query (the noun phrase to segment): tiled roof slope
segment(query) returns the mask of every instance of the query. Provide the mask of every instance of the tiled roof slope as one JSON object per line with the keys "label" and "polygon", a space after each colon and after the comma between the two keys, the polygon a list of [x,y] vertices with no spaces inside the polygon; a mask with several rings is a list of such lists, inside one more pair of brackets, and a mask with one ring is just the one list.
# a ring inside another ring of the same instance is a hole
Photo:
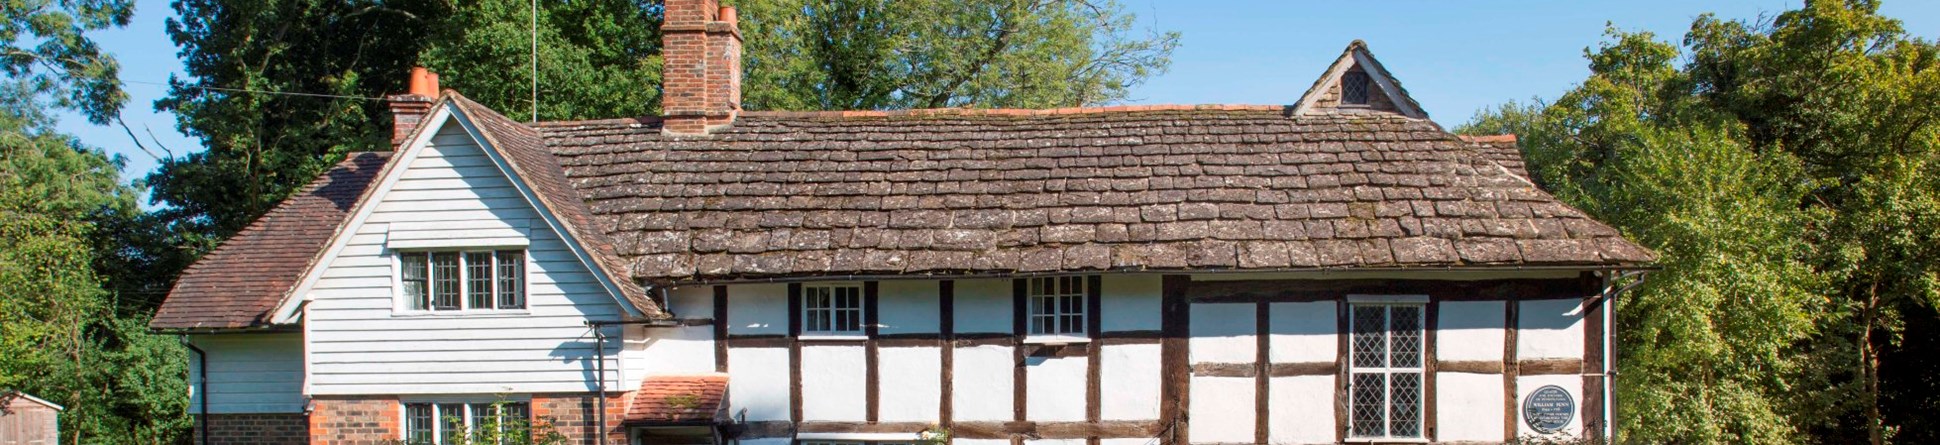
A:
{"label": "tiled roof slope", "polygon": [[643,379],[640,389],[634,393],[625,418],[627,424],[654,423],[705,422],[714,420],[722,409],[728,382],[728,375],[723,373],[714,374],[649,376]]}
{"label": "tiled roof slope", "polygon": [[664,137],[653,119],[547,123],[538,127],[580,197],[586,201],[638,278],[665,281],[852,274],[1165,270],[1450,267],[1477,265],[1574,266],[1627,265],[1651,261],[1654,255],[1512,174],[1430,121],[1380,113],[1287,116],[1284,107],[1122,107],[1086,110],[948,112],[745,113],[733,126],[706,137]]}
{"label": "tiled roof slope", "polygon": [[167,330],[226,329],[260,326],[267,323],[270,311],[279,303],[323,249],[356,202],[391,157],[391,153],[366,152],[353,154],[202,257],[181,274],[151,323],[151,328]]}
{"label": "tiled roof slope", "polygon": [[615,246],[596,224],[592,212],[567,184],[565,176],[557,159],[549,153],[537,132],[455,92],[447,92],[448,98],[468,117],[492,146],[498,149],[514,172],[521,177],[547,209],[562,221],[565,231],[587,251],[597,269],[617,285],[625,298],[649,318],[661,317],[665,315],[647,295],[645,289],[630,277],[625,260],[618,255]]}
{"label": "tiled roof slope", "polygon": [[1517,136],[1512,134],[1477,136],[1464,135],[1458,136],[1461,140],[1471,143],[1476,151],[1483,157],[1502,166],[1518,176],[1527,179],[1532,179],[1526,169],[1525,161],[1519,149]]}

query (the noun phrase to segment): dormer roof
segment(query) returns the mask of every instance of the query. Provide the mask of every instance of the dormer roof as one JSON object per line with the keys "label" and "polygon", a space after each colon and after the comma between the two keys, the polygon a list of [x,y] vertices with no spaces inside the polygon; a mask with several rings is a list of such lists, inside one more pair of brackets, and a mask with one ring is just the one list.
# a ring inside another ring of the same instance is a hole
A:
{"label": "dormer roof", "polygon": [[[1388,113],[1426,120],[1429,116],[1401,85],[1400,81],[1375,58],[1363,40],[1352,41],[1295,104],[1294,115],[1334,113]],[[1356,96],[1356,89],[1366,100],[1355,101],[1348,98]]]}

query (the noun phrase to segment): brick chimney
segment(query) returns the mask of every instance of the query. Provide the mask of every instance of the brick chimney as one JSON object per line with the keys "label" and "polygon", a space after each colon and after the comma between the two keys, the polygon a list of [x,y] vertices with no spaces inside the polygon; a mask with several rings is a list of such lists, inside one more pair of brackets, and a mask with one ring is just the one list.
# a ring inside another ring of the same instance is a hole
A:
{"label": "brick chimney", "polygon": [[663,86],[664,134],[699,135],[708,133],[711,129],[731,124],[740,111],[741,99],[741,60],[742,38],[738,31],[735,8],[719,6],[718,0],[665,0],[663,34]]}
{"label": "brick chimney", "polygon": [[423,67],[415,67],[410,71],[409,89],[407,93],[390,95],[385,98],[393,116],[393,130],[390,143],[394,149],[404,142],[428,115],[440,91],[438,74],[434,73]]}

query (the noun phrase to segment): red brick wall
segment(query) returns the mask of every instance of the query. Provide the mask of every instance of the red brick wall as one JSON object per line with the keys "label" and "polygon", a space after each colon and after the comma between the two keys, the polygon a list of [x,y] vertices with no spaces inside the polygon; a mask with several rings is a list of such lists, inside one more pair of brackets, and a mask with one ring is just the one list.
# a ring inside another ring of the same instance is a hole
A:
{"label": "red brick wall", "polygon": [[310,445],[377,445],[398,440],[401,436],[400,406],[396,397],[372,396],[354,398],[314,398],[314,409],[309,418]]}
{"label": "red brick wall", "polygon": [[[549,422],[561,433],[571,439],[573,444],[592,445],[597,444],[598,430],[598,418],[589,415],[597,411],[598,394],[534,394],[530,402],[535,423]],[[620,425],[624,419],[626,407],[626,395],[621,393],[613,392],[608,394],[606,406],[608,445],[623,445],[627,443],[624,429]]]}
{"label": "red brick wall", "polygon": [[[301,413],[277,413],[275,414],[210,414],[207,423],[209,443],[213,445],[300,445],[308,443],[308,417]],[[202,423],[199,418],[195,423],[195,443],[200,444]]]}

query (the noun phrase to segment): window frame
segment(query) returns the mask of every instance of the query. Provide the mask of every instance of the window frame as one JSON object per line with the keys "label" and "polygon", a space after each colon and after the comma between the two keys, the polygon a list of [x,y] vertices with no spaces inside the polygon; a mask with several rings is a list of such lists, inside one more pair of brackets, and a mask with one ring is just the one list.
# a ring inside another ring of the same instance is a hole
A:
{"label": "window frame", "polygon": [[[801,286],[799,315],[802,325],[797,337],[812,339],[866,339],[868,330],[868,308],[864,301],[866,297],[864,282],[831,282],[829,283],[807,283]],[[837,329],[836,316],[838,312],[850,312],[855,326],[853,330]],[[827,290],[829,299],[827,307],[812,307],[810,303],[816,290]],[[830,329],[824,330],[811,329],[813,316],[817,311],[824,312]],[[838,289],[851,291],[854,298],[854,307],[844,307],[839,304]]]}
{"label": "window frame", "polygon": [[[1345,368],[1346,380],[1340,383],[1346,388],[1339,403],[1346,407],[1347,423],[1346,442],[1426,442],[1428,438],[1426,411],[1427,364],[1430,359],[1427,355],[1429,336],[1426,326],[1429,302],[1426,296],[1414,295],[1354,295],[1348,297],[1346,335],[1348,335]],[[1366,435],[1356,430],[1357,417],[1354,402],[1356,394],[1354,383],[1361,374],[1381,375],[1383,383],[1381,393],[1383,410],[1381,435]],[[1383,366],[1361,366],[1357,357],[1361,347],[1355,337],[1360,321],[1356,314],[1360,308],[1382,308],[1382,344]],[[1396,405],[1393,399],[1394,375],[1415,375],[1414,436],[1395,435],[1393,429]],[[1414,326],[1412,331],[1415,335],[1414,366],[1394,366],[1395,308],[1414,308]]]}
{"label": "window frame", "polygon": [[[1089,341],[1090,317],[1097,315],[1089,313],[1090,276],[1079,275],[1075,276],[1057,276],[1024,278],[1026,314],[1025,331],[1027,343],[1081,343]],[[1050,300],[1050,312],[1043,311],[1046,307],[1041,301]],[[1045,318],[1046,324],[1042,326],[1037,322]],[[1058,325],[1070,323],[1074,328]],[[1058,286],[1066,283],[1070,286]]]}
{"label": "window frame", "polygon": [[[524,246],[513,247],[471,247],[461,248],[392,250],[389,254],[393,272],[391,277],[394,300],[394,315],[407,316],[435,316],[501,314],[513,315],[530,313],[531,254]],[[454,258],[453,271],[456,276],[449,278],[448,284],[457,286],[451,290],[456,307],[440,309],[439,292],[444,290],[438,272],[440,255],[449,255]],[[474,295],[472,286],[480,281],[471,276],[477,265],[470,262],[479,254],[492,258],[492,263],[481,268],[491,276],[481,281],[491,288],[480,295]],[[417,279],[409,278],[408,270],[411,262],[407,257],[422,258],[423,271]],[[499,305],[508,301],[504,285],[515,284],[517,308]],[[422,306],[418,296],[408,292],[408,281],[421,281],[423,294]],[[476,296],[493,305],[488,308],[476,308],[472,303]],[[501,261],[514,254],[519,257],[509,262]],[[511,277],[500,275],[504,273],[513,273]]]}
{"label": "window frame", "polygon": [[[1339,103],[1344,106],[1355,107],[1371,106],[1373,94],[1375,94],[1372,75],[1364,70],[1354,69],[1342,73],[1339,84],[1340,92]],[[1360,101],[1356,102],[1349,99],[1349,80],[1358,80],[1361,92]]]}
{"label": "window frame", "polygon": [[[522,399],[482,401],[478,399],[440,399],[436,400],[406,400],[399,403],[400,420],[398,437],[404,445],[446,445],[451,432],[446,430],[453,415],[443,412],[446,407],[460,407],[461,412],[455,416],[463,426],[465,435],[469,435],[476,426],[476,422],[482,419],[473,412],[480,407],[491,407],[503,402],[508,406],[519,406],[525,417],[524,421],[530,425],[534,420],[531,401]],[[414,423],[411,411],[413,407],[425,407],[430,410],[429,425],[432,430],[423,432],[430,438],[430,442],[414,442],[412,436]],[[503,418],[504,409],[499,412],[501,428],[507,420]]]}

